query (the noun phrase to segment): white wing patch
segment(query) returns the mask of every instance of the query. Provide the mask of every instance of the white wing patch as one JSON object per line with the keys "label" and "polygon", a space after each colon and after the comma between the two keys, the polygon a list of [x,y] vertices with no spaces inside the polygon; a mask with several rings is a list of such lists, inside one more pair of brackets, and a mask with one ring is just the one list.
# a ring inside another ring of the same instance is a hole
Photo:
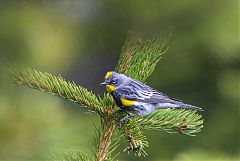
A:
{"label": "white wing patch", "polygon": [[179,105],[170,103],[159,103],[156,105],[160,108],[163,108],[172,107],[170,108],[175,107],[179,107]]}
{"label": "white wing patch", "polygon": [[144,100],[145,99],[149,99],[153,96],[153,92],[152,91],[148,91],[138,90],[137,92],[139,96],[140,99]]}

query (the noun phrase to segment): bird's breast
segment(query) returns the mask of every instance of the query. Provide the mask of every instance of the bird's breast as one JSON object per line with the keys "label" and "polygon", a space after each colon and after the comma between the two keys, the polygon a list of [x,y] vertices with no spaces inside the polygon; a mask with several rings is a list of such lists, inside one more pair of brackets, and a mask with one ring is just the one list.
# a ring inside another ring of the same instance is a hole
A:
{"label": "bird's breast", "polygon": [[115,93],[117,92],[112,92],[111,94],[114,100],[117,105],[117,106],[122,107],[123,106],[121,101],[121,97],[120,96]]}

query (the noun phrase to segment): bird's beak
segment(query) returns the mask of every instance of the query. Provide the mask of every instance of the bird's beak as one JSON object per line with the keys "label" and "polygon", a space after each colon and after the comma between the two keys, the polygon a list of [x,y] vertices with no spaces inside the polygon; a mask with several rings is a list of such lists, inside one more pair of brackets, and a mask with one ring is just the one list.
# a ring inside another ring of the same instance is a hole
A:
{"label": "bird's beak", "polygon": [[107,83],[105,82],[103,82],[99,85],[107,85]]}

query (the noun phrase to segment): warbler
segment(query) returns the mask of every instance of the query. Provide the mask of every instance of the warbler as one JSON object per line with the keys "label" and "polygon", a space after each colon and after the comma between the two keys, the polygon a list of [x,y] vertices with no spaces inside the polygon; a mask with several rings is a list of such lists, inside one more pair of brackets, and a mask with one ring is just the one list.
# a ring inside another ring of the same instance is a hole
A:
{"label": "warbler", "polygon": [[120,119],[120,122],[130,117],[139,116],[144,116],[149,114],[155,111],[156,110],[166,108],[180,108],[198,110],[203,111],[203,109],[199,107],[188,104],[183,103],[181,100],[169,97],[165,94],[152,88],[149,86],[139,81],[129,77],[123,74],[120,74],[114,71],[111,71],[106,73],[105,77],[105,81],[100,85],[106,85],[106,90],[111,94],[117,106],[121,108],[122,109],[117,112],[122,111],[129,112],[132,114]]}

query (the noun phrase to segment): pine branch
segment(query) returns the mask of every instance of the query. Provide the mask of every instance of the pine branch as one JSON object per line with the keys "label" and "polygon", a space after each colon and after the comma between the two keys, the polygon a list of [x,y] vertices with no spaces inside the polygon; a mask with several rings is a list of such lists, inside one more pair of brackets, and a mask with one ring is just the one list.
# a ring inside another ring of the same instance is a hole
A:
{"label": "pine branch", "polygon": [[161,37],[161,38],[148,39],[146,40],[142,38],[139,34],[136,34],[132,33],[123,45],[118,64],[115,69],[117,72],[125,74],[135,79],[137,79],[143,82],[150,76],[154,69],[157,63],[160,59],[162,54],[164,54],[167,50],[168,49],[167,44],[169,40],[171,35],[170,34],[166,34],[166,35]]}
{"label": "pine branch", "polygon": [[141,155],[145,156],[147,155],[146,151],[143,149],[146,147],[148,147],[148,142],[146,136],[144,136],[142,131],[140,128],[140,122],[136,121],[139,119],[137,118],[133,118],[135,119],[129,119],[124,122],[125,123],[120,126],[120,131],[125,135],[128,145],[126,149],[124,149],[128,151],[129,152],[133,152],[136,154],[134,155],[141,156]]}
{"label": "pine branch", "polygon": [[100,99],[90,91],[80,86],[78,86],[73,82],[69,82],[65,81],[65,79],[60,76],[56,77],[48,73],[43,73],[30,68],[26,68],[17,73],[13,73],[13,77],[18,85],[23,85],[27,86],[31,88],[37,89],[53,95],[56,95],[67,100],[77,103],[81,106],[85,107],[89,110],[97,112],[102,115],[103,113],[103,109],[99,100]]}
{"label": "pine branch", "polygon": [[115,149],[110,149],[111,145],[112,138],[111,138],[113,134],[114,128],[115,130],[115,125],[112,119],[105,119],[107,120],[102,119],[101,128],[97,133],[98,133],[96,138],[99,138],[95,141],[97,146],[95,154],[95,161],[102,161],[111,160],[110,150],[112,150],[113,151]]}
{"label": "pine branch", "polygon": [[105,115],[105,117],[110,117],[116,108],[117,108],[115,103],[112,97],[109,93],[106,94],[105,92],[104,95],[102,99],[101,98],[99,99],[102,107],[102,110]]}
{"label": "pine branch", "polygon": [[202,116],[198,114],[195,110],[175,109],[160,109],[144,117],[136,117],[132,119],[129,119],[124,122],[120,128],[120,129],[125,136],[128,144],[128,147],[125,149],[129,151],[129,152],[133,152],[138,156],[144,155],[143,156],[147,155],[146,151],[143,149],[148,146],[147,138],[144,135],[142,131],[143,129],[150,130],[163,130],[169,133],[178,133],[187,135],[191,136],[195,136],[197,134],[196,133],[200,132],[203,127],[203,121]]}
{"label": "pine branch", "polygon": [[56,95],[69,101],[75,102],[89,110],[94,111],[100,114],[101,118],[104,122],[102,126],[99,144],[97,154],[96,152],[95,160],[102,161],[110,158],[110,154],[115,148],[111,146],[111,140],[112,134],[115,128],[115,124],[112,118],[110,120],[110,117],[115,107],[115,104],[112,98],[109,94],[105,94],[102,99],[98,96],[94,95],[90,90],[90,92],[86,89],[80,86],[78,86],[73,82],[69,82],[65,81],[65,79],[60,76],[56,77],[48,73],[43,73],[30,68],[26,68],[18,72],[13,72],[13,77],[17,84],[18,85],[23,85],[27,86],[31,88],[37,89],[50,94]]}
{"label": "pine branch", "polygon": [[149,130],[158,130],[160,129],[165,131],[169,133],[178,133],[185,134],[191,136],[195,136],[196,133],[200,132],[203,127],[203,121],[202,116],[198,114],[195,110],[175,109],[160,109],[149,115],[145,117],[139,118],[138,122],[140,123],[141,127],[141,128]]}

